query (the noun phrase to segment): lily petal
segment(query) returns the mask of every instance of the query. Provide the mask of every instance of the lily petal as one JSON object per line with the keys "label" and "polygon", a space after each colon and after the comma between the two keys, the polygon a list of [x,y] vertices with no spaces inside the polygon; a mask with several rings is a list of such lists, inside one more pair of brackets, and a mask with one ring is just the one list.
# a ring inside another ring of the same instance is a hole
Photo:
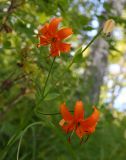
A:
{"label": "lily petal", "polygon": [[48,36],[49,32],[48,27],[49,29],[49,24],[47,23],[41,28],[40,28],[39,32],[40,36],[41,34],[46,37]]}
{"label": "lily petal", "polygon": [[59,23],[62,21],[62,18],[53,18],[50,23],[49,25],[49,29],[50,33],[55,34],[58,28]]}
{"label": "lily petal", "polygon": [[76,121],[83,119],[84,115],[83,102],[81,101],[77,101],[75,106],[74,113],[74,117]]}
{"label": "lily petal", "polygon": [[73,32],[71,28],[62,28],[64,29],[60,29],[57,33],[58,36],[60,40],[62,40],[68,37],[72,34],[73,34]]}
{"label": "lily petal", "polygon": [[67,125],[63,125],[62,127],[65,132],[68,133],[74,130],[74,123],[70,122],[72,123],[68,123]]}
{"label": "lily petal", "polygon": [[61,114],[64,120],[68,122],[68,121],[72,121],[73,120],[73,116],[72,115],[67,108],[66,104],[64,102],[62,105],[61,103],[60,110]]}
{"label": "lily petal", "polygon": [[59,46],[60,51],[63,52],[69,52],[70,50],[71,44],[64,43],[60,43]]}
{"label": "lily petal", "polygon": [[59,56],[60,54],[59,45],[56,43],[51,43],[51,47],[50,52],[51,52],[51,56],[56,57],[54,56]]}
{"label": "lily petal", "polygon": [[85,133],[83,130],[83,129],[80,125],[78,128],[77,126],[76,132],[77,136],[81,139]]}
{"label": "lily petal", "polygon": [[88,131],[88,128],[90,131],[90,129],[94,130],[99,119],[99,116],[100,114],[96,107],[94,107],[94,111],[91,116],[81,122],[80,122],[83,127],[83,129]]}
{"label": "lily petal", "polygon": [[84,133],[89,134],[93,133],[95,131],[96,125],[93,126],[93,127],[85,129],[83,128]]}
{"label": "lily petal", "polygon": [[43,36],[41,36],[40,39],[40,45],[44,46],[49,44],[49,42],[47,38]]}

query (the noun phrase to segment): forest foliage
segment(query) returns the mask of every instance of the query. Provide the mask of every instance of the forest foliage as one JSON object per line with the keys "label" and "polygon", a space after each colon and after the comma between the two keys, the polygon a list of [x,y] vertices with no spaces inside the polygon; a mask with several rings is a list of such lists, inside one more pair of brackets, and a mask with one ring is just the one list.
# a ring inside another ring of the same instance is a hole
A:
{"label": "forest foliage", "polygon": [[[112,64],[119,64],[121,68],[125,68],[125,50],[126,52],[125,41],[126,18],[125,4],[119,15],[113,4],[109,1],[99,0],[14,0],[0,0],[0,160],[48,160],[52,159],[57,160],[115,160],[125,160],[126,156],[126,115],[125,111],[120,111],[114,108],[115,101],[119,94],[121,89],[125,87],[125,70],[122,69],[119,73],[115,74],[109,72],[109,66]],[[80,146],[80,139],[73,133],[70,144],[68,141],[68,135],[63,132],[58,122],[62,119],[61,114],[54,114],[60,112],[60,106],[64,101],[69,106],[69,110],[73,110],[75,103],[79,100],[84,101],[85,117],[91,115],[93,111],[92,107],[96,106],[100,113],[100,119],[94,133],[90,135],[86,142],[86,135],[82,144]],[[56,58],[51,71],[51,74],[48,80],[46,88],[44,89],[50,68],[55,57],[49,57],[49,48],[46,46],[36,47],[39,42],[37,36],[39,28],[55,17],[62,17],[63,19],[60,26],[72,28],[73,34],[65,41],[71,44],[71,52],[62,54]],[[93,82],[90,76],[86,77],[85,72],[91,71],[93,77],[97,76],[98,72],[93,68],[90,53],[99,47],[98,43],[103,41],[108,44],[108,49],[103,49],[108,53],[107,58],[108,60],[105,67],[106,73],[102,75],[103,83],[100,83],[96,78]],[[100,31],[107,19],[113,19],[116,24],[115,30],[109,36]],[[92,89],[99,85],[100,89],[93,94]],[[108,81],[112,81],[112,85],[108,86]],[[45,96],[43,99],[43,88]],[[94,100],[97,94],[97,101]],[[82,50],[84,51],[82,55]]]}

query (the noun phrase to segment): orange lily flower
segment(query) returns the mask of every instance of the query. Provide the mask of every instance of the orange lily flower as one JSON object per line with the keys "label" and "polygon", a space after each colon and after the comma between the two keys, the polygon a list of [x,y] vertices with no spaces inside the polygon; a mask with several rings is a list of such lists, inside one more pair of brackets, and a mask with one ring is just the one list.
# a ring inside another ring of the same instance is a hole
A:
{"label": "orange lily flower", "polygon": [[73,34],[72,29],[70,28],[63,28],[59,30],[58,31],[58,26],[59,24],[62,20],[62,18],[53,18],[49,24],[47,23],[41,28],[40,29],[38,34],[39,40],[39,42],[38,47],[43,46],[49,45],[50,43],[50,48],[51,56],[59,56],[60,54],[60,52],[69,52],[71,47],[71,46],[72,45],[67,43],[61,42],[65,39],[72,34]]}
{"label": "orange lily flower", "polygon": [[[66,133],[72,132],[72,135],[74,131],[75,132],[77,136],[81,139],[83,138],[83,136],[87,134],[88,135],[94,132],[98,121],[99,119],[99,111],[95,108],[97,107],[94,107],[94,111],[91,116],[87,117],[89,118],[84,119],[84,112],[83,105],[82,101],[77,101],[75,107],[74,111],[74,115],[71,114],[67,108],[68,107],[64,104],[66,103],[61,104],[60,109],[61,114],[63,118],[59,123],[59,124],[63,129]],[[69,139],[70,141],[70,136]]]}

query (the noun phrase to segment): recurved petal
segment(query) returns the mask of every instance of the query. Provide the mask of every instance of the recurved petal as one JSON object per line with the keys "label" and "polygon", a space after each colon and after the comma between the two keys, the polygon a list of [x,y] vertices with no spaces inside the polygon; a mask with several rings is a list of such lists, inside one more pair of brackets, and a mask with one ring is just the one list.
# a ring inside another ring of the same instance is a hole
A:
{"label": "recurved petal", "polygon": [[56,43],[51,43],[51,49],[50,47],[51,56],[56,57],[54,56],[59,56],[60,54],[59,45]]}
{"label": "recurved petal", "polygon": [[47,38],[43,36],[41,36],[40,39],[40,45],[44,46],[49,44],[49,42]]}
{"label": "recurved petal", "polygon": [[44,26],[39,29],[39,34],[44,36],[48,36],[49,32],[49,31],[48,27],[49,29],[49,24],[47,22]]}
{"label": "recurved petal", "polygon": [[54,33],[52,34],[56,33],[56,32],[58,28],[59,23],[63,20],[62,19],[61,17],[59,18],[53,18],[50,23],[49,25],[49,29],[50,33]]}
{"label": "recurved petal", "polygon": [[83,129],[80,125],[78,128],[77,126],[76,132],[77,136],[81,139],[85,133],[83,130]]}
{"label": "recurved petal", "polygon": [[64,43],[60,43],[59,46],[60,51],[63,52],[69,52],[71,47],[71,44]]}
{"label": "recurved petal", "polygon": [[60,108],[60,112],[64,120],[68,122],[68,121],[72,121],[73,120],[73,116],[72,115],[67,108],[66,104],[64,103],[62,104],[61,104]]}
{"label": "recurved petal", "polygon": [[73,34],[73,32],[71,28],[62,28],[64,29],[60,29],[57,33],[58,36],[60,40],[62,40],[68,37],[72,34]]}
{"label": "recurved petal", "polygon": [[83,127],[83,130],[85,134],[90,134],[94,132],[96,127],[96,125],[92,126],[94,127],[89,128],[85,128],[85,130]]}
{"label": "recurved petal", "polygon": [[91,128],[95,128],[97,123],[99,119],[100,112],[98,111],[96,107],[94,107],[94,111],[91,116],[86,119],[85,120],[81,122],[81,126],[82,125],[84,130]]}
{"label": "recurved petal", "polygon": [[74,130],[74,124],[73,123],[69,123],[67,124],[62,126],[63,130],[67,133],[68,133]]}
{"label": "recurved petal", "polygon": [[81,101],[77,101],[75,107],[74,112],[74,116],[75,120],[78,120],[76,121],[81,120],[84,118],[84,113],[83,102]]}

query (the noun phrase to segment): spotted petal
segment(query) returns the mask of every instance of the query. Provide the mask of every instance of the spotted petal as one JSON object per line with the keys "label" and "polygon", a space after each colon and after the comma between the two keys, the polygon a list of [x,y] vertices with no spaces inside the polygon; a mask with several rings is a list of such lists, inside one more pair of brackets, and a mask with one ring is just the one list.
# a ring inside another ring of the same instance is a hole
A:
{"label": "spotted petal", "polygon": [[83,125],[83,130],[88,131],[86,132],[90,131],[88,132],[93,132],[95,129],[97,122],[98,122],[100,113],[99,112],[96,107],[94,107],[94,111],[91,116],[81,122],[82,127]]}
{"label": "spotted petal", "polygon": [[77,126],[76,133],[79,138],[82,138],[85,133],[83,130],[83,129],[80,125],[78,128]]}
{"label": "spotted petal", "polygon": [[51,46],[50,53],[51,51],[51,56],[56,57],[54,56],[59,56],[60,54],[59,46],[58,43],[54,43],[56,42],[52,43],[51,42]]}
{"label": "spotted petal", "polygon": [[59,46],[60,51],[63,52],[69,52],[70,50],[71,44],[64,43],[60,43]]}
{"label": "spotted petal", "polygon": [[62,126],[63,130],[67,133],[68,133],[74,130],[74,123],[70,122],[72,123],[69,123],[65,125]]}
{"label": "spotted petal", "polygon": [[64,120],[68,122],[68,121],[72,121],[73,120],[73,116],[72,115],[67,108],[66,104],[64,103],[62,104],[61,104],[60,108],[60,112]]}
{"label": "spotted petal", "polygon": [[40,45],[44,46],[49,44],[49,42],[47,38],[43,36],[41,36],[40,39]]}

